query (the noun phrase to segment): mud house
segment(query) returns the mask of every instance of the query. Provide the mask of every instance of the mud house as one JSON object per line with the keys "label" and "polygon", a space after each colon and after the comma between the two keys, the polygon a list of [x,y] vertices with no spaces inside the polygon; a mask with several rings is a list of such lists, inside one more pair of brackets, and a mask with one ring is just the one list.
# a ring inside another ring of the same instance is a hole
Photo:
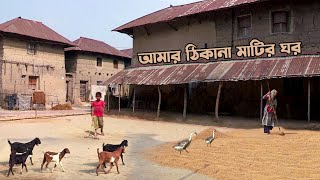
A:
{"label": "mud house", "polygon": [[25,19],[19,17],[6,22],[0,25],[0,90],[1,100],[2,102],[5,95],[15,93],[30,95],[36,90],[40,90],[45,92],[48,103],[53,102],[65,102],[66,100],[65,60],[64,53],[64,48],[73,46],[73,43],[45,25],[41,22]]}
{"label": "mud house", "polygon": [[131,60],[129,56],[123,53],[119,50],[101,41],[87,38],[81,37],[73,42],[78,46],[65,49],[66,62],[67,82],[67,99],[72,102],[76,103],[85,102],[89,101],[89,96],[91,85],[101,85],[103,82],[122,70],[129,64]]}
{"label": "mud house", "polygon": [[[132,103],[135,108],[158,109],[158,116],[161,110],[183,112],[184,118],[187,112],[196,113],[214,113],[218,117],[218,112],[226,114],[249,117],[261,117],[263,104],[260,97],[269,90],[267,84],[278,90],[278,114],[280,118],[301,119],[309,120],[319,118],[319,113],[316,113],[319,100],[320,84],[319,80],[320,70],[320,10],[320,2],[316,0],[252,0],[248,1],[240,0],[205,0],[199,2],[178,6],[171,6],[132,21],[115,29],[116,31],[130,35],[133,39],[133,52],[132,67],[119,73],[107,81],[106,84],[113,83],[131,84],[135,87],[131,94],[135,99]],[[201,58],[196,61],[187,61],[185,46],[192,42],[197,49],[201,49],[230,47],[230,58],[225,57],[205,59]],[[253,39],[257,39],[265,44],[274,44],[275,53],[270,56],[238,57],[237,51],[239,46],[248,46]],[[171,62],[153,63],[143,64],[144,57],[138,57],[139,53],[176,51],[181,50],[181,62],[175,64]],[[281,52],[280,43],[294,42],[301,43],[301,52],[295,54]]]}

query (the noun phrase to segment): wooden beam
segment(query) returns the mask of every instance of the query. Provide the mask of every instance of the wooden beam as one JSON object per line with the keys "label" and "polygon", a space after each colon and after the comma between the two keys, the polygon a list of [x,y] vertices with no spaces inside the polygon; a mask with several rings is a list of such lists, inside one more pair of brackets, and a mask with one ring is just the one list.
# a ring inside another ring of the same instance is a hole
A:
{"label": "wooden beam", "polygon": [[215,116],[218,121],[219,119],[218,113],[220,112],[218,112],[219,110],[219,104],[221,92],[222,87],[223,83],[221,82],[219,82],[219,84],[217,96],[216,101],[215,112]]}
{"label": "wooden beam", "polygon": [[177,31],[179,30],[168,22],[167,23],[169,26],[170,27],[174,30]]}
{"label": "wooden beam", "polygon": [[159,97],[158,102],[157,114],[157,118],[159,118],[160,114],[161,98],[161,95],[160,86],[158,86],[158,93]]}
{"label": "wooden beam", "polygon": [[133,91],[133,114],[135,111],[135,105],[136,91],[134,86]]}
{"label": "wooden beam", "polygon": [[183,115],[183,119],[186,119],[187,105],[187,94],[188,84],[186,84],[184,88],[184,102]]}
{"label": "wooden beam", "polygon": [[263,98],[262,100],[263,94],[263,81],[260,81],[260,120],[262,120],[263,114]]}
{"label": "wooden beam", "polygon": [[311,89],[310,78],[308,78],[308,116],[307,114],[308,118],[308,122],[309,124],[311,120],[310,105],[310,101]]}
{"label": "wooden beam", "polygon": [[148,30],[146,26],[144,26],[144,28],[148,36],[150,36],[150,32]]}
{"label": "wooden beam", "polygon": [[118,99],[119,113],[121,110],[121,86],[119,83],[119,88],[118,92],[119,90],[118,97],[119,95]]}

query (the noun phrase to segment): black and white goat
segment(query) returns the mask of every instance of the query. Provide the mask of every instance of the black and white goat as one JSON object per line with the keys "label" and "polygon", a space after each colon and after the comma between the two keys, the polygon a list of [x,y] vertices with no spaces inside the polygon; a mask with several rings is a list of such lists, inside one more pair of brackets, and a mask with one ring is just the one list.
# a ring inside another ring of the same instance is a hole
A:
{"label": "black and white goat", "polygon": [[52,174],[53,171],[55,167],[56,169],[57,164],[59,164],[63,172],[65,172],[65,171],[61,162],[64,157],[66,154],[70,154],[70,152],[68,148],[64,148],[66,149],[63,149],[60,153],[47,151],[48,152],[44,152],[44,156],[43,161],[41,167],[41,173],[43,169],[43,166],[46,162],[46,167],[48,170],[48,166],[50,162],[55,162],[55,164],[51,171]]}
{"label": "black and white goat", "polygon": [[21,169],[20,174],[22,174],[23,168],[24,166],[26,170],[26,172],[28,172],[26,164],[26,161],[29,155],[31,155],[32,151],[31,149],[28,149],[25,153],[17,155],[15,151],[11,152],[9,162],[9,170],[7,175],[8,177],[11,171],[12,175],[14,175],[14,174],[12,169],[14,165],[22,164],[22,165]]}
{"label": "black and white goat", "polygon": [[[106,146],[103,142],[103,151],[109,152],[113,152],[120,148],[121,147],[126,147],[128,146],[128,142],[127,140],[123,140],[121,143],[121,144],[116,145],[110,144],[106,144]],[[121,152],[120,158],[121,156],[122,164],[125,165],[124,161],[123,160],[123,155]],[[104,162],[104,166],[106,169],[106,166]]]}
{"label": "black and white goat", "polygon": [[32,158],[33,152],[32,152],[35,145],[37,145],[37,146],[42,143],[41,142],[39,138],[35,138],[35,139],[27,143],[23,143],[17,142],[11,143],[8,139],[8,142],[11,147],[11,155],[13,152],[18,153],[24,153],[28,151],[29,150],[31,150],[29,157],[30,156],[31,165],[33,165]]}

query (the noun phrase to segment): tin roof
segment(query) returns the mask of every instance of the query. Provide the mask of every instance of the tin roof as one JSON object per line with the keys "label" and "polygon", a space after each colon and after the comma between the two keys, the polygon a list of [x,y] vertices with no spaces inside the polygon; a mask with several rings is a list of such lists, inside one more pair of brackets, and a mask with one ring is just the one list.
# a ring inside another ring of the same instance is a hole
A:
{"label": "tin roof", "polygon": [[104,83],[105,85],[112,84],[122,84],[145,85],[158,85],[179,84],[183,84],[193,82],[204,82],[227,81],[236,81],[257,80],[288,77],[299,77],[320,76],[320,56],[312,55],[308,56],[303,56],[287,57],[268,59],[245,60],[235,61],[226,61],[207,63],[168,65],[159,66],[141,67],[123,70],[109,79]]}
{"label": "tin roof", "polygon": [[84,37],[80,37],[80,38],[74,41],[74,43],[78,46],[74,47],[66,48],[65,51],[82,51],[100,53],[110,55],[112,55],[121,57],[130,58],[131,60],[131,57],[117,49],[109,45],[104,42],[97,40],[92,39]]}
{"label": "tin roof", "polygon": [[162,22],[167,22],[181,17],[193,15],[206,12],[233,7],[235,6],[247,4],[255,2],[264,1],[266,0],[204,0],[197,2],[183,5],[175,6],[171,6],[147,15],[132,21],[117,28],[113,30],[116,31],[127,33],[132,33],[132,28],[144,25],[152,24]]}
{"label": "tin roof", "polygon": [[133,49],[131,48],[129,49],[127,49],[121,50],[121,52],[126,54],[132,58],[133,54]]}
{"label": "tin roof", "polygon": [[74,44],[66,38],[56,32],[50,28],[45,25],[41,22],[25,19],[19,17],[14,19],[13,19],[2,24],[0,24],[0,32],[17,34],[20,35],[31,37],[44,40],[60,43],[70,46],[74,46]]}

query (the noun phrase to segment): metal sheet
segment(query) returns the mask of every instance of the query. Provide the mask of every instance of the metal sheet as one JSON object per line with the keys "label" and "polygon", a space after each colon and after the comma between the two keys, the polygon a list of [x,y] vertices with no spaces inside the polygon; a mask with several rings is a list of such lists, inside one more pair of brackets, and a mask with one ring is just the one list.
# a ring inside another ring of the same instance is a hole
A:
{"label": "metal sheet", "polygon": [[42,23],[41,22],[25,19],[19,17],[12,20],[6,22],[2,24],[0,24],[0,32],[10,33],[22,35],[36,38],[51,41],[65,44],[71,46],[69,45],[74,46],[74,43],[70,41],[66,38],[56,32]]}
{"label": "metal sheet", "polygon": [[113,47],[109,45],[104,42],[97,40],[92,39],[84,37],[80,37],[80,38],[74,41],[74,42],[77,46],[78,47],[74,47],[66,48],[65,51],[80,51],[93,52],[111,55],[128,58],[130,58],[132,57],[128,55]]}
{"label": "metal sheet", "polygon": [[192,82],[203,82],[226,81],[239,81],[269,79],[274,78],[291,77],[320,76],[320,56],[316,55],[310,55],[308,56],[285,57],[279,58],[250,60],[228,61],[208,63],[169,65],[144,67],[140,67],[124,70],[114,76],[105,82],[106,85],[114,83],[119,84],[153,85],[182,84]]}
{"label": "metal sheet", "polygon": [[167,8],[163,9],[147,15],[132,21],[115,29],[114,30],[114,31],[125,32],[125,30],[131,29],[134,27],[136,27],[144,25],[151,24],[173,20],[180,17],[188,16],[201,13],[232,7],[261,1],[266,1],[264,0],[205,0],[203,1],[197,2],[183,5],[175,6],[171,6]]}

